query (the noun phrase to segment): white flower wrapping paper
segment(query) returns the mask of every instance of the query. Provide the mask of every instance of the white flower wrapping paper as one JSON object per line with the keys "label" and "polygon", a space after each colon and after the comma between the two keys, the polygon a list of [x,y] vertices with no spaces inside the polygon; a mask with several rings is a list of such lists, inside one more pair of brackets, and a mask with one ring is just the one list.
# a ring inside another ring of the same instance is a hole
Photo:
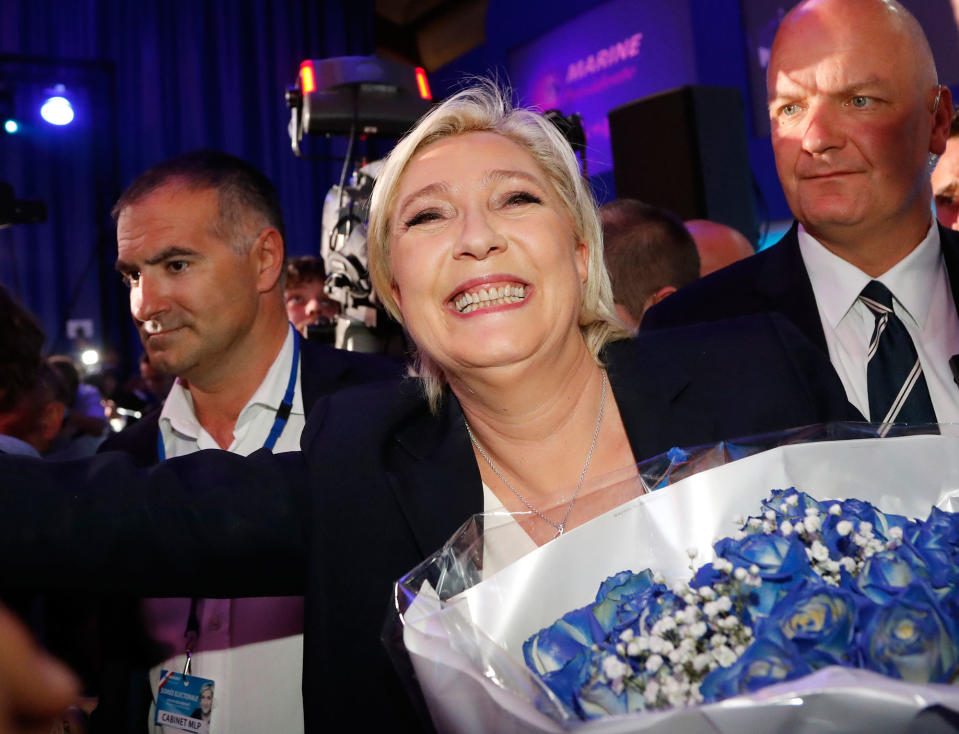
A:
{"label": "white flower wrapping paper", "polygon": [[[712,542],[737,530],[733,517],[755,515],[769,490],[794,486],[818,499],[855,497],[872,503],[884,512],[926,518],[932,506],[959,512],[959,436],[924,435],[893,438],[832,441],[782,446],[695,474],[667,487],[633,499],[533,551],[483,581],[467,554],[452,549],[469,546],[474,558],[481,544],[452,543],[398,583],[396,598],[401,601],[402,639],[439,732],[579,732],[671,734],[793,732],[900,732],[955,731],[935,728],[952,715],[959,722],[959,686],[912,685],[864,671],[830,667],[808,677],[714,704],[657,713],[643,713],[585,722],[565,717],[523,662],[522,642],[569,611],[592,601],[602,580],[624,569],[660,571],[669,583],[690,578],[688,549],[697,548],[696,567],[713,559]],[[442,569],[440,587],[465,589],[443,602],[433,590],[437,569]],[[487,555],[496,549],[498,532],[490,529],[483,537]]]}

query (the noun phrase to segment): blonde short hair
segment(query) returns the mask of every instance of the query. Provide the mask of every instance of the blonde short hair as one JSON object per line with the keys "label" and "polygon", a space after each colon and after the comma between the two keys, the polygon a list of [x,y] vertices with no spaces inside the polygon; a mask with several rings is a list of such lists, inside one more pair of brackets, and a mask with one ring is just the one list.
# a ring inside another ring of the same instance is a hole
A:
{"label": "blonde short hair", "polygon": [[[373,285],[386,309],[402,324],[402,315],[392,293],[393,278],[390,252],[391,220],[400,182],[409,163],[419,151],[442,139],[473,132],[492,132],[502,135],[527,151],[538,164],[561,201],[573,224],[575,235],[588,247],[588,272],[579,319],[580,326],[588,349],[597,361],[604,346],[611,341],[628,337],[629,333],[616,316],[610,282],[603,260],[602,231],[594,198],[580,173],[578,162],[569,144],[553,124],[532,110],[512,106],[508,93],[491,81],[483,81],[458,92],[426,114],[406,137],[391,152],[373,190],[368,233],[369,263]],[[446,380],[442,372],[429,358],[427,345],[418,345],[414,372],[422,379],[431,407],[436,409]]]}

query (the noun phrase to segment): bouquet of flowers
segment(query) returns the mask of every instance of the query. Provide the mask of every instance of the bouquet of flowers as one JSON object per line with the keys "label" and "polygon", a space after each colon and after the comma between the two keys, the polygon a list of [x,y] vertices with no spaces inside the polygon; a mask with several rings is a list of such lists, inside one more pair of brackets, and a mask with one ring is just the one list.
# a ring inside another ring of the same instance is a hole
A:
{"label": "bouquet of flowers", "polygon": [[774,491],[763,504],[763,514],[749,518],[736,533],[715,543],[715,560],[699,568],[690,582],[680,582],[671,590],[650,569],[637,574],[625,570],[603,581],[594,603],[571,612],[527,640],[523,650],[527,663],[565,704],[583,718],[712,702],[802,677],[829,665],[864,668],[914,683],[951,683],[959,670],[959,515],[934,508],[926,521],[884,514],[867,502],[853,500],[820,502],[792,488]]}
{"label": "bouquet of flowers", "polygon": [[[923,730],[929,716],[959,716],[959,685],[916,682],[956,673],[956,527],[949,513],[959,510],[959,437],[944,434],[795,443],[796,433],[745,448],[722,445],[659,458],[653,470],[613,484],[621,504],[531,552],[516,558],[501,541],[500,517],[476,516],[438,552],[398,581],[393,595],[397,624],[391,634],[440,731],[611,734],[687,734],[867,731],[902,732]],[[808,487],[819,500],[791,490],[769,497],[770,487]],[[525,665],[525,656],[538,663],[551,685]],[[736,532],[729,519],[755,515]],[[621,570],[646,568],[661,573],[624,574]],[[859,666],[877,660],[876,673]],[[583,721],[580,715],[614,713]],[[922,523],[905,518],[930,517]]]}

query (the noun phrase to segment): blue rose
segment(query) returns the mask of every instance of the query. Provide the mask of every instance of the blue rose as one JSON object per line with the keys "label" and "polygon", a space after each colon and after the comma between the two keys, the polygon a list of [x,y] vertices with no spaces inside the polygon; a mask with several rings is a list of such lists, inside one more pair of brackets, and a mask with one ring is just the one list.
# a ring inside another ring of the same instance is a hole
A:
{"label": "blue rose", "polygon": [[934,587],[956,586],[959,582],[959,514],[946,512],[934,507],[925,522],[911,524],[904,533],[904,543],[923,559],[927,567],[930,580]]}
{"label": "blue rose", "polygon": [[897,596],[918,577],[916,570],[901,554],[894,551],[884,551],[875,554],[867,559],[861,573],[854,579],[844,579],[844,583],[852,587],[876,604],[882,605]]}
{"label": "blue rose", "polygon": [[[594,652],[592,662],[593,676],[576,691],[574,696],[573,709],[582,719],[593,719],[612,714],[625,714],[646,709],[645,699],[641,687],[636,680],[627,683],[615,691],[608,680],[599,674],[602,669],[602,659],[608,655],[606,651]],[[645,682],[645,674],[641,678]]]}
{"label": "blue rose", "polygon": [[874,536],[886,541],[890,538],[889,529],[893,527],[905,528],[911,522],[903,516],[883,513],[868,502],[857,499],[848,499],[841,502],[842,518],[853,521],[854,529],[858,529],[861,522],[869,522],[872,526]]}
{"label": "blue rose", "polygon": [[581,647],[576,655],[568,660],[562,667],[547,673],[540,673],[540,678],[564,705],[569,710],[576,712],[580,717],[584,715],[578,703],[581,690],[593,680],[599,668],[599,662],[606,652]]}
{"label": "blue rose", "polygon": [[[806,510],[814,508],[822,513],[827,509],[823,504],[806,494],[791,487],[784,490],[772,490],[771,497],[762,502],[764,510],[772,510],[776,515],[778,523],[787,518],[791,521],[800,520],[806,517]],[[789,503],[788,499],[793,496],[797,498],[795,506]]]}
{"label": "blue rose", "polygon": [[[821,541],[828,549],[830,557],[835,560],[846,556],[855,557],[860,551],[854,542],[852,532],[848,532],[844,535],[839,532],[839,523],[849,518],[828,514],[822,517],[819,533]],[[858,521],[853,523],[858,526]]]}
{"label": "blue rose", "polygon": [[[666,590],[665,586],[653,583],[651,571],[647,570],[635,575],[628,571],[621,572],[603,582],[597,594],[597,603],[571,611],[551,625],[532,636],[524,643],[523,652],[528,666],[544,676],[566,668],[583,650],[610,638],[612,631],[618,627],[623,628],[629,624],[618,624],[621,617],[628,617],[634,622],[639,610],[647,607],[649,594],[655,590]],[[564,674],[565,678],[573,675],[574,664]],[[623,610],[629,606],[633,611]]]}
{"label": "blue rose", "polygon": [[739,659],[729,667],[716,669],[709,673],[700,685],[700,690],[706,702],[714,702],[733,696],[754,691],[769,685],[795,679],[811,673],[812,669],[798,654],[791,642],[777,629],[772,629],[767,634],[753,642]]}
{"label": "blue rose", "polygon": [[959,661],[959,651],[954,623],[943,611],[936,597],[924,582],[915,582],[884,606],[874,610],[858,637],[858,644],[866,666],[878,672],[913,683],[948,682],[956,672]]}
{"label": "blue rose", "polygon": [[542,675],[546,675],[564,667],[582,651],[606,636],[591,610],[591,606],[587,606],[567,613],[551,626],[540,631],[527,640],[523,646],[524,657],[528,666]]}
{"label": "blue rose", "polygon": [[821,583],[807,582],[788,593],[775,607],[770,616],[763,621],[757,632],[757,637],[763,637],[769,630],[776,629],[787,639],[791,641],[799,655],[814,669],[834,665],[850,664],[849,649],[855,635],[857,620],[857,604],[854,595],[847,591]]}
{"label": "blue rose", "polygon": [[593,614],[607,636],[614,631],[620,631],[635,624],[640,612],[645,608],[654,593],[666,591],[665,585],[654,583],[652,572],[648,569],[640,573],[622,572],[607,579],[601,586],[597,594],[596,601],[592,608]]}
{"label": "blue rose", "polygon": [[805,579],[814,575],[809,564],[804,545],[794,536],[784,536],[773,534],[753,534],[740,539],[724,538],[714,545],[717,556],[726,559],[736,567],[749,568],[756,565],[762,585],[748,596],[747,606],[752,614],[768,614],[778,599],[797,586]]}

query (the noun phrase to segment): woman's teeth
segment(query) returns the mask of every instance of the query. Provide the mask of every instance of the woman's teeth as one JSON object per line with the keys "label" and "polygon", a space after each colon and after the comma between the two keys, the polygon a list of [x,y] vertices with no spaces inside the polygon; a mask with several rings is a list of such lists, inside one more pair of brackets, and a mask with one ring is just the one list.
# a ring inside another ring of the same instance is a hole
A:
{"label": "woman's teeth", "polygon": [[522,285],[505,285],[500,287],[482,288],[472,292],[465,292],[455,299],[454,305],[459,313],[468,313],[478,309],[519,302],[526,298],[526,287]]}

